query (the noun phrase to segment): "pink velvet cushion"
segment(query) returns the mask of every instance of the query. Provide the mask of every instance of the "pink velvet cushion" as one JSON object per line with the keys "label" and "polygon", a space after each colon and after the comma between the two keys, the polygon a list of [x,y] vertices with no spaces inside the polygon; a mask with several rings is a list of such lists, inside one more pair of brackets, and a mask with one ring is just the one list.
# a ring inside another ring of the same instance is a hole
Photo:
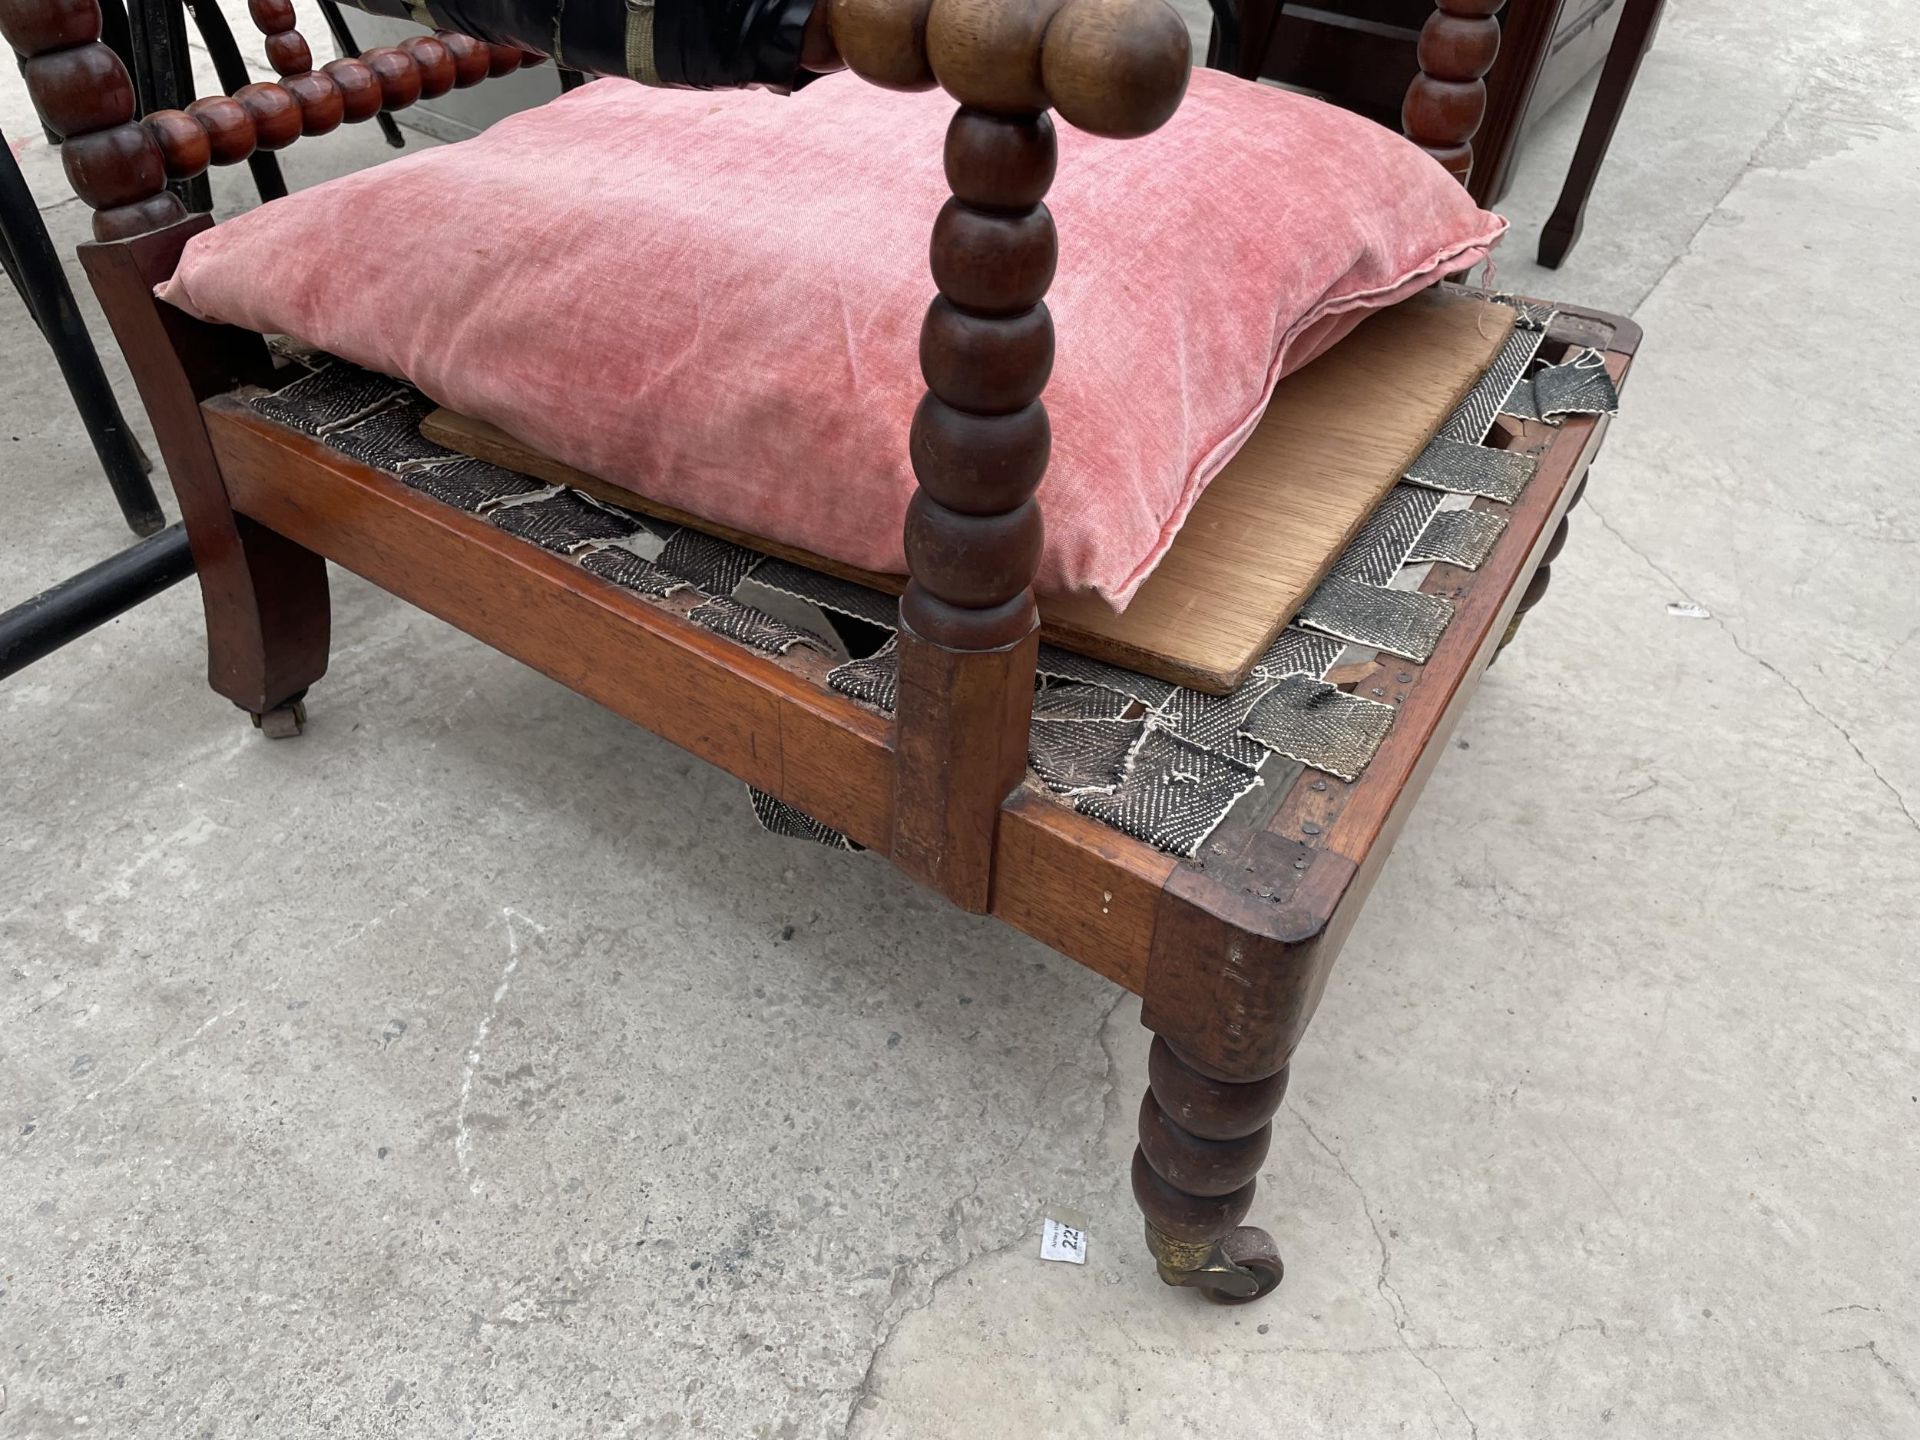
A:
{"label": "pink velvet cushion", "polygon": [[[569,464],[714,521],[875,571],[904,572],[901,525],[915,483],[907,459],[907,425],[921,394],[916,334],[932,290],[926,255],[932,220],[946,199],[941,138],[955,106],[939,93],[891,94],[841,74],[792,96],[652,90],[610,79],[500,122],[476,139],[396,160],[266,205],[193,239],[162,297],[198,315],[296,338],[414,383],[438,402],[491,422]],[[1165,551],[1195,499],[1255,424],[1277,379],[1338,339],[1365,313],[1480,260],[1504,229],[1421,151],[1385,129],[1326,104],[1201,70],[1173,121],[1146,140],[1107,141],[1059,126],[1059,177],[1048,199],[1060,236],[1059,273],[1049,296],[1059,347],[1047,398],[1056,442],[1042,497],[1047,533],[1040,590],[1092,590],[1123,606]]]}

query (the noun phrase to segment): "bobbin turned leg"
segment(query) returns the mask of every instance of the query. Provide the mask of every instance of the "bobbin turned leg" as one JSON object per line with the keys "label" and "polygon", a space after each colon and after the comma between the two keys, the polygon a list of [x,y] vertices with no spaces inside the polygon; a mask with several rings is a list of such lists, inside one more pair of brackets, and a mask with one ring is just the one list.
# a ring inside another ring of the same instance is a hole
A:
{"label": "bobbin turned leg", "polygon": [[1495,652],[1495,660],[1515,640],[1525,616],[1544,598],[1550,584],[1552,564],[1563,549],[1568,539],[1572,507],[1577,506],[1584,494],[1587,478],[1583,475],[1569,504],[1569,514],[1562,516],[1537,568],[1531,578]]}
{"label": "bobbin turned leg", "polygon": [[1519,603],[1502,636],[1495,658],[1513,643],[1527,614],[1544,598],[1551,580],[1551,562],[1563,547],[1568,535],[1568,522],[1564,517],[1556,530],[1541,564],[1530,578]]}
{"label": "bobbin turned leg", "polygon": [[1214,1304],[1245,1304],[1271,1293],[1281,1282],[1284,1269],[1273,1240],[1263,1229],[1241,1225],[1250,1208],[1271,1137],[1271,1119],[1285,1096],[1287,1069],[1250,1083],[1231,1083],[1207,1075],[1157,1035],[1148,1058],[1150,1087],[1143,1099],[1132,1176],[1134,1195],[1145,1217],[1146,1242],[1165,1284],[1197,1288]]}

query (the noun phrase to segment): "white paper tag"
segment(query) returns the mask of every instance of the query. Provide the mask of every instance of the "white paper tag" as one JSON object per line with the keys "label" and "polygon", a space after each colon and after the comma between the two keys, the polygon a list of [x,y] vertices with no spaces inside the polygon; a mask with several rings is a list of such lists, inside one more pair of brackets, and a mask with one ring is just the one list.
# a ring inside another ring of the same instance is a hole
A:
{"label": "white paper tag", "polygon": [[1670,602],[1667,607],[1669,617],[1691,619],[1712,619],[1710,610],[1703,606],[1693,602]]}
{"label": "white paper tag", "polygon": [[1040,1255],[1042,1260],[1084,1265],[1086,1261],[1088,1238],[1083,1222],[1077,1215],[1071,1218],[1077,1223],[1069,1224],[1050,1216],[1044,1221]]}

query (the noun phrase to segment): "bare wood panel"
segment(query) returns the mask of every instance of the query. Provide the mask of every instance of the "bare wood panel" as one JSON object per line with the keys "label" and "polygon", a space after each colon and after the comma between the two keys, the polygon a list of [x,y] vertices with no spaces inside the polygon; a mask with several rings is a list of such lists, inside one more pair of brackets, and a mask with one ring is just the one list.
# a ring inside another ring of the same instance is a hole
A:
{"label": "bare wood panel", "polygon": [[290,430],[270,424],[236,400],[216,397],[201,408],[235,509],[746,781],[807,811],[867,846],[885,849],[891,836],[894,768],[888,721],[824,687],[812,658],[790,667],[707,632],[678,615]]}
{"label": "bare wood panel", "polygon": [[[1513,327],[1512,309],[1434,290],[1373,316],[1325,356],[1283,381],[1252,437],[1202,494],[1168,553],[1124,613],[1116,615],[1094,596],[1055,596],[1041,600],[1043,640],[1214,694],[1232,689],[1326,573],[1340,551],[1487,366]],[[574,469],[522,444],[491,425],[442,409],[427,417],[422,433],[447,447],[677,523],[683,523],[821,571],[897,594],[905,578],[859,570],[780,543],[719,526]]]}
{"label": "bare wood panel", "polygon": [[1214,694],[1231,690],[1327,573],[1339,553],[1486,368],[1513,328],[1511,308],[1431,290],[1369,319],[1325,355],[1281,383],[1256,431],[1199,498],[1173,545],[1124,613],[1117,616],[1092,597],[1055,597],[1041,605],[1045,635],[1061,646]]}

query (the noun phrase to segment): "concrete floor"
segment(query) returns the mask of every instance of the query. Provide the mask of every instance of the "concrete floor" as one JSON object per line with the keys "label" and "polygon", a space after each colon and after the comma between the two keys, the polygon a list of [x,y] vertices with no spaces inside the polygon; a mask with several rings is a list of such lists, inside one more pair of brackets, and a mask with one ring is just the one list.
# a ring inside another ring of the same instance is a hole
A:
{"label": "concrete floor", "polygon": [[[346,575],[337,575],[334,659],[302,741],[268,744],[204,687],[198,598],[184,586],[0,687],[0,1436],[1175,1436],[1920,1436],[1920,989],[1911,957],[1920,898],[1920,408],[1909,358],[1920,203],[1920,22],[1911,1],[1674,0],[1573,260],[1555,276],[1526,263],[1580,118],[1563,110],[1526,161],[1502,282],[1635,313],[1650,339],[1547,602],[1485,685],[1355,932],[1298,1062],[1257,1211],[1289,1259],[1287,1284],[1260,1308],[1220,1312],[1157,1286],[1123,1180],[1147,1043],[1131,999],[1006,929],[953,914],[885,867],[762,835],[737,784]],[[87,448],[21,312],[7,308],[0,402],[7,504],[0,595],[19,599],[124,542]],[[1035,1258],[1041,1216],[1062,1204],[1090,1216],[1092,1263],[1076,1269]],[[297,183],[385,154],[366,128],[289,152]],[[23,152],[64,248],[85,224],[37,140]],[[16,142],[33,136],[12,72],[0,79],[0,122]]]}

